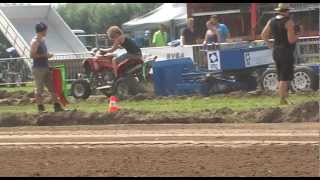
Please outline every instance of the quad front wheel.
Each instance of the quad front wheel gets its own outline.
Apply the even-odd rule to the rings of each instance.
[[[74,98],[79,99],[85,99],[89,98],[89,97],[91,93],[90,85],[88,81],[84,80],[77,80],[73,82],[71,88],[71,93]]]

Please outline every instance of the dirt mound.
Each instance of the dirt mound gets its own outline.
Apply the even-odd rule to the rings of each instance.
[[[272,123],[281,122],[282,120],[281,121],[282,115],[282,111],[281,109],[277,107],[278,108],[272,108],[268,109],[258,112],[256,118],[257,116],[257,121],[263,123]]]
[[[319,103],[316,101],[312,101],[300,104],[293,107],[281,108],[254,109],[254,110],[243,112],[235,112],[228,108],[223,108],[215,110],[207,110],[197,113],[163,112],[153,113],[138,111],[129,111],[124,109],[116,113],[103,113],[97,112],[89,113],[77,111],[70,111],[54,113],[33,114],[19,113],[4,113],[0,114],[0,126],[25,126],[30,125],[49,126],[72,125],[112,124],[150,124],[173,123],[240,123],[244,122],[261,123],[299,122],[319,122]]]
[[[20,91],[9,92],[5,90],[0,90],[0,106],[3,105],[22,105],[31,104],[35,103],[35,99],[34,92]],[[49,93],[46,90],[43,95],[44,101],[45,104],[49,104],[52,103]]]
[[[0,126],[3,127],[9,127],[20,126],[37,125],[37,115],[35,115],[24,113],[1,113],[0,116]]]
[[[9,91],[8,93],[6,90],[0,90],[0,99],[4,99],[5,98],[10,97]]]
[[[320,110],[318,101],[310,101],[296,106],[287,110],[284,116],[285,116],[285,119],[290,122],[320,122],[320,118],[319,111]]]
[[[277,108],[262,109],[255,111],[257,112],[248,112],[247,116],[251,116],[257,119],[257,122],[266,123],[288,122],[320,122],[319,107],[319,102],[317,101],[311,101],[303,103],[291,107],[281,108],[283,109]]]

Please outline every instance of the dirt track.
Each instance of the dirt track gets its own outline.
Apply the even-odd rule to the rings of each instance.
[[[320,143],[320,123],[282,123],[280,124],[186,124],[138,125],[112,125],[90,126],[64,126],[0,128],[0,176],[320,176]]]

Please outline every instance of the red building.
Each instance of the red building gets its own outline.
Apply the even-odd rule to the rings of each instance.
[[[199,37],[203,38],[206,30],[205,24],[211,15],[215,14],[219,16],[220,22],[226,24],[230,31],[232,38],[240,38],[244,40],[253,39],[259,39],[261,31],[266,23],[271,17],[275,15],[275,11],[273,10],[277,5],[277,3],[187,3],[187,11],[188,17],[193,17],[195,20],[196,33],[197,33]],[[293,18],[295,22],[303,27],[303,36],[312,36],[319,35],[319,3],[291,3],[291,7],[295,8],[292,12]]]

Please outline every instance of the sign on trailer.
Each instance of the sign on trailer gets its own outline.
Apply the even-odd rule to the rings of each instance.
[[[266,50],[253,51],[245,52],[244,55],[245,67],[252,67],[262,65],[272,64],[273,63],[272,54],[272,50],[270,49],[264,49]]]

